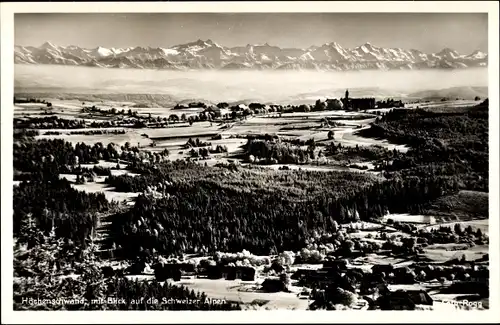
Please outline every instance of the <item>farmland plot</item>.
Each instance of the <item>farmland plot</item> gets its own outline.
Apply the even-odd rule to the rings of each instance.
[[[489,250],[488,245],[478,245],[471,247],[467,247],[463,245],[449,244],[437,244],[435,245],[431,245],[425,248],[423,256],[434,262],[446,262],[450,260],[462,258],[464,256],[467,261],[472,261],[477,260],[483,258],[487,254]]]

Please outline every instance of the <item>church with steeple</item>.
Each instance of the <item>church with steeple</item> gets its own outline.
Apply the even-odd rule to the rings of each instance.
[[[356,111],[370,109],[374,109],[376,103],[375,98],[350,98],[349,95],[349,91],[350,90],[346,89],[344,98],[341,100],[343,104],[344,109],[347,110],[354,110]]]

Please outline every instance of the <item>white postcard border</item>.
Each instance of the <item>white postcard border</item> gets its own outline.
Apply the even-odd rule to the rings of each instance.
[[[499,304],[499,247],[499,176],[498,169],[499,147],[499,75],[499,52],[498,48],[499,30],[498,2],[488,1],[377,1],[305,2],[127,2],[118,3],[104,2],[73,2],[1,3],[1,134],[2,224],[2,323],[160,323],[228,323],[232,322],[251,323],[263,322],[272,323],[279,323],[385,322],[390,323],[441,322],[445,323],[494,322],[500,321],[498,310]],[[14,41],[14,13],[27,13],[32,12],[68,13],[73,12],[106,12],[110,13],[125,12],[319,12],[445,12],[488,13],[489,37],[488,43],[489,65],[489,74],[490,130],[490,172],[489,177],[490,207],[490,309],[486,311],[458,311],[450,313],[410,311],[404,312],[307,311],[185,312],[150,312],[122,311],[104,312],[96,311],[64,312],[14,312],[12,301],[12,277],[13,273],[12,228],[12,154],[13,114],[12,107],[14,72],[13,55]]]

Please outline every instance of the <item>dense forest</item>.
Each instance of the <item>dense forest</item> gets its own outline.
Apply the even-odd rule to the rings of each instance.
[[[222,167],[207,167],[201,168],[197,162],[178,160],[176,161],[167,161],[153,166],[149,164],[136,161],[128,165],[127,169],[139,175],[135,176],[123,175],[109,177],[106,182],[122,193],[132,191],[141,192],[152,186],[167,184],[176,184],[170,186],[175,186],[183,184],[194,185],[203,180],[220,184],[222,187],[247,192],[253,191],[271,194],[277,192],[293,199],[302,199],[315,196],[325,192],[334,195],[342,188],[349,192],[356,188],[371,184],[377,181],[375,177],[362,173],[334,172],[324,173],[309,171],[274,172],[267,169],[237,166],[233,170]]]
[[[91,229],[96,227],[97,221],[97,214],[105,212],[111,208],[110,204],[102,193],[96,194],[82,192],[73,189],[68,181],[64,179],[58,180],[53,179],[49,182],[33,180],[23,182],[14,187],[13,198],[14,217],[13,227],[14,235],[22,242],[27,242],[31,247],[35,238],[22,230],[29,225],[36,225],[41,232],[48,232],[55,228],[57,235],[83,244],[85,239],[91,233]]]
[[[330,144],[325,147],[323,154],[330,158],[340,161],[372,161],[377,162],[390,161],[399,158],[405,154],[397,150],[389,150],[380,146],[361,146],[356,145],[356,147],[344,146],[340,143],[331,142]]]
[[[408,144],[411,148],[405,155],[401,155],[380,165],[379,169],[389,172],[399,171],[402,177],[411,176],[422,177],[426,175],[439,175],[453,177],[460,180],[460,187],[464,189],[488,191],[489,156],[488,151],[488,107],[479,106],[471,108],[463,112],[435,112],[420,109],[412,110],[391,110],[370,127],[372,128],[361,131],[361,135],[370,137],[385,138],[393,142]]]
[[[230,172],[227,168],[209,167],[200,168],[194,163],[166,163],[140,176],[110,176],[106,182],[122,191],[143,191],[131,210],[115,218],[113,223],[115,240],[132,256],[154,249],[165,254],[223,251],[236,252],[246,249],[256,254],[266,254],[288,250],[296,251],[302,248],[313,231],[332,231],[337,223],[359,220],[369,220],[381,217],[388,209],[392,212],[420,212],[427,201],[458,190],[458,182],[444,177],[420,178],[416,177],[396,178],[381,182],[365,174],[330,172],[265,171],[242,168]],[[146,171],[146,166],[137,166],[135,171]]]

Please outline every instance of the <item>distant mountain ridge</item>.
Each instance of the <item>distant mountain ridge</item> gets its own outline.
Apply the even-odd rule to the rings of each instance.
[[[233,47],[224,47],[210,40],[197,40],[197,41],[165,48],[138,47],[120,48],[107,48],[101,47],[87,49],[76,46],[58,46],[46,41],[41,47],[25,46],[15,46],[14,59],[16,64],[49,64],[111,68],[162,69],[180,70],[207,69],[236,70],[240,69],[253,70],[298,70],[306,69],[334,71],[369,70],[409,70],[432,69],[459,69],[477,67],[486,67],[488,63],[488,54],[480,51],[475,51],[468,55],[463,55],[452,49],[446,48],[437,53],[427,54],[415,49],[406,50],[399,48],[383,48],[367,43],[351,49],[343,47],[336,42],[326,43],[320,46],[312,46],[306,49],[290,48],[282,48],[268,44]]]

